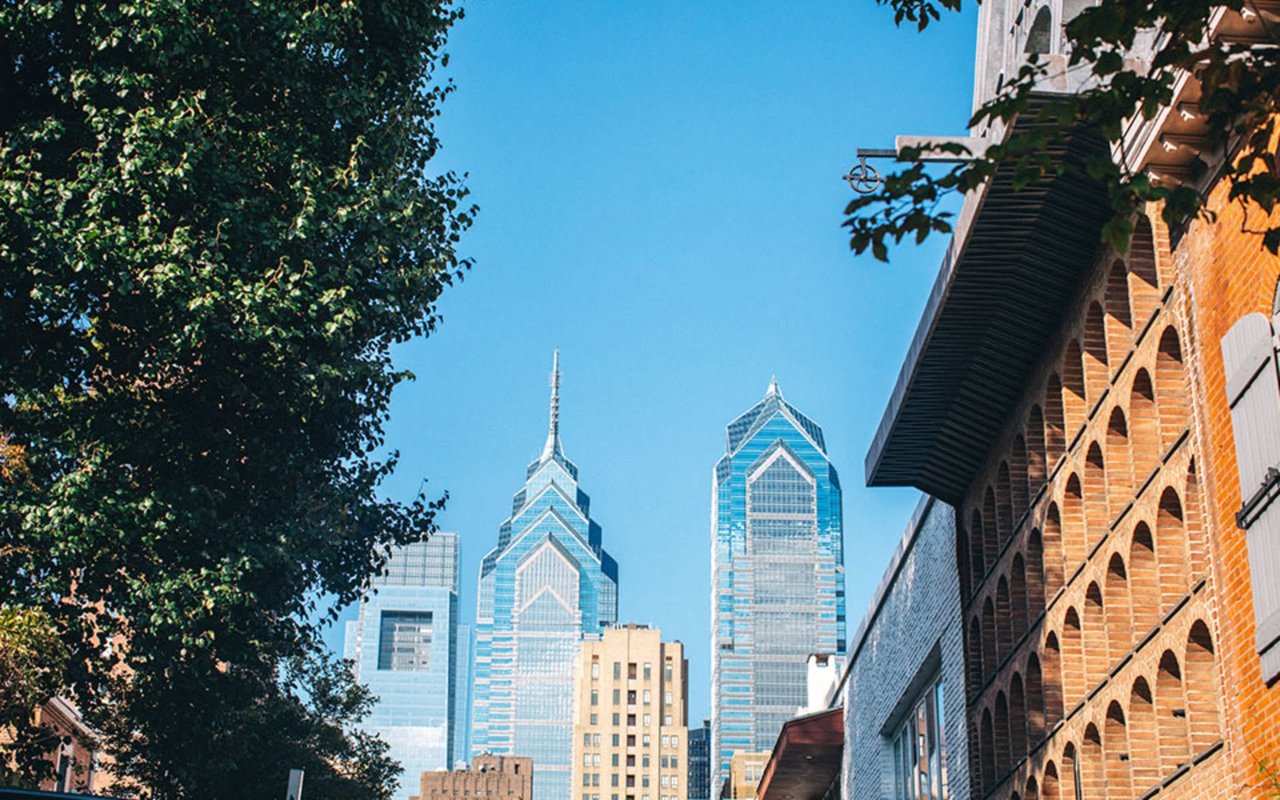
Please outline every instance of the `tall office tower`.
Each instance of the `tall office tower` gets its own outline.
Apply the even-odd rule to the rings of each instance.
[[[712,498],[712,791],[717,794],[735,752],[771,751],[781,727],[806,701],[806,658],[812,652],[843,652],[845,645],[845,613],[841,495],[837,473],[828,458],[821,428],[784,399],[774,379],[763,399],[728,425],[725,454],[715,465]]]
[[[688,800],[711,800],[711,774],[710,770],[711,732],[710,720],[704,719],[700,727],[688,729],[688,759],[689,765],[688,786]]]
[[[417,775],[425,771],[446,769],[452,765],[457,671],[457,610],[459,539],[455,533],[435,533],[428,541],[395,548],[383,574],[370,580],[372,593],[360,603],[358,620],[346,623],[346,658],[353,660],[356,678],[367,685],[379,700],[362,724],[390,744],[390,755],[404,766],[407,777],[395,797],[403,799],[411,795]]]
[[[474,626],[459,624],[457,628],[456,646],[455,693],[452,754],[453,762],[450,767],[456,768],[460,762],[466,762],[469,757],[470,749],[472,698],[471,690],[472,682],[472,665],[474,658]]]
[[[659,631],[635,623],[606,629],[601,637],[584,640],[574,668],[573,793],[584,800],[688,800],[687,717],[687,666],[681,642],[663,643]]]
[[[484,557],[480,571],[476,625],[472,751],[533,757],[535,795],[542,800],[562,800],[571,796],[573,663],[583,634],[598,634],[617,620],[617,564],[603,549],[601,530],[589,515],[589,497],[578,488],[578,469],[563,453],[559,432],[559,372],[557,352],[553,366],[549,433],[541,455],[527,467],[525,486],[514,495],[511,515],[500,527],[497,546]]]

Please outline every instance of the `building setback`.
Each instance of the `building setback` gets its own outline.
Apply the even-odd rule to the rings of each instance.
[[[606,629],[601,637],[585,639],[575,663],[573,782],[574,792],[584,800],[688,800],[687,716],[687,666],[681,642],[664,643],[658,630],[630,624]]]
[[[1218,216],[1168,231],[1155,205],[1138,213],[1127,252],[1098,245],[1110,211],[1103,188],[1079,172],[1067,172],[1020,191],[1008,166],[967,198],[955,236],[867,461],[869,485],[914,485],[957,509],[956,554],[966,650],[965,718],[969,732],[969,781],[973,796],[996,798],[1166,797],[1175,798],[1261,797],[1267,789],[1259,767],[1280,759],[1280,545],[1280,513],[1271,502],[1280,484],[1280,384],[1276,364],[1274,292],[1280,261],[1260,249],[1262,219],[1246,221],[1217,178],[1222,151],[1202,146],[1195,80],[1177,81],[1172,104],[1153,116],[1137,116],[1125,136],[1124,169],[1194,180]],[[1067,70],[1062,26],[1083,4],[1032,2],[981,5],[975,104],[983,103],[1032,51],[1050,64],[1043,91],[1077,91],[1088,70]],[[1255,36],[1258,18],[1225,9],[1211,17],[1209,41]],[[1099,134],[1081,129],[1049,155],[1062,163],[1109,150]],[[1009,128],[1034,130],[1040,97]],[[1128,56],[1147,59],[1152,45],[1145,33]],[[1011,132],[997,127],[972,133],[999,142]]]
[[[459,541],[457,534],[444,532],[433,534],[429,540],[395,548],[382,574],[370,580],[371,593],[360,604],[358,620],[347,623],[345,656],[353,662],[356,679],[367,685],[378,700],[362,725],[388,743],[391,756],[404,766],[406,775],[414,776],[426,770],[448,769],[453,760],[453,743],[456,726],[457,604]],[[405,781],[395,797],[408,798],[412,788],[411,781]]]
[[[476,624],[472,752],[530,756],[536,768],[534,791],[539,798],[568,798],[574,795],[571,785],[573,666],[583,634],[598,634],[617,620],[617,565],[603,549],[601,529],[590,517],[588,496],[578,487],[578,468],[564,455],[559,434],[559,372],[557,352],[553,369],[549,433],[542,454],[527,467],[525,486],[513,497],[511,516],[500,527],[498,545],[483,558],[479,580]]]
[[[784,723],[806,702],[806,657],[813,652],[844,652],[845,636],[841,494],[837,473],[827,456],[822,429],[783,398],[776,381],[771,381],[765,397],[727,426],[725,454],[714,468],[712,504],[712,792],[716,792],[728,776],[733,753],[769,753]]]
[[[418,777],[418,793],[410,800],[439,800],[469,798],[486,798],[490,800],[532,800],[534,768],[531,758],[482,754],[475,757],[468,769],[425,772]]]

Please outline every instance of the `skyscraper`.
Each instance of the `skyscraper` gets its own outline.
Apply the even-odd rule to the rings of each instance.
[[[684,800],[688,797],[687,722],[687,664],[681,642],[663,642],[659,630],[629,623],[607,629],[601,637],[584,639],[576,662],[573,749],[573,794],[587,800],[635,798],[657,800]]]
[[[383,574],[371,579],[372,593],[360,603],[358,620],[347,623],[345,656],[353,661],[356,675],[379,699],[363,726],[389,743],[391,756],[405,767],[397,798],[409,798],[422,772],[452,767],[456,709],[457,641],[457,608],[459,541],[456,533],[435,533],[428,541],[395,548]]]
[[[476,625],[472,751],[533,757],[536,797],[557,800],[571,797],[573,665],[583,634],[598,634],[617,620],[617,565],[603,549],[601,529],[590,517],[588,496],[578,488],[578,468],[564,455],[559,436],[559,371],[557,351],[553,365],[549,434],[541,454],[528,466],[524,487],[514,495],[511,515],[500,527],[497,546],[485,556],[480,571]]]
[[[690,727],[688,733],[688,800],[711,800],[710,756],[711,739],[710,734],[710,720],[704,719],[700,727]]]
[[[821,428],[784,399],[774,379],[762,400],[727,425],[726,452],[714,468],[712,503],[712,796],[728,774],[733,753],[770,751],[783,724],[806,702],[806,657],[813,652],[843,652],[845,645],[845,614],[841,493],[837,472],[828,458]]]

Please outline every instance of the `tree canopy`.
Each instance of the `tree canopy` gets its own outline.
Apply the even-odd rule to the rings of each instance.
[[[1100,0],[1067,22],[1064,33],[1068,67],[1085,66],[1094,80],[1081,91],[1037,104],[1038,119],[1048,122],[1031,132],[1017,132],[982,153],[968,153],[953,143],[933,149],[968,158],[944,171],[921,160],[932,148],[914,148],[899,155],[909,164],[886,177],[878,189],[852,200],[845,210],[851,248],[887,260],[888,243],[910,238],[921,241],[933,232],[951,232],[951,215],[940,202],[950,193],[971,191],[990,178],[1001,165],[1012,166],[1023,184],[1073,167],[1052,161],[1045,153],[1081,125],[1098,129],[1112,145],[1119,146],[1127,123],[1134,118],[1151,119],[1172,101],[1178,77],[1190,74],[1201,90],[1198,112],[1205,120],[1204,152],[1220,180],[1229,182],[1229,199],[1252,213],[1249,230],[1258,235],[1259,244],[1273,253],[1280,251],[1280,223],[1272,216],[1280,195],[1280,176],[1275,157],[1276,116],[1280,108],[1280,19],[1273,3],[1254,5],[1241,0]],[[1099,155],[1078,166],[1104,185],[1114,215],[1103,231],[1104,239],[1122,249],[1127,246],[1136,210],[1148,202],[1160,203],[1164,220],[1175,228],[1199,216],[1213,216],[1196,181],[1161,181],[1145,169],[1133,171],[1109,157]],[[1047,60],[1032,52],[1022,67],[972,116],[971,128],[990,122],[1008,123],[1031,108],[1033,95],[1051,68]],[[896,24],[912,24],[922,32],[948,12],[960,11],[962,0],[876,0],[892,9]],[[1212,18],[1223,10],[1253,15],[1259,41],[1207,36]],[[1128,58],[1143,35],[1155,43],[1146,59]]]
[[[462,12],[443,0],[345,0],[341,2],[134,0],[122,3],[25,0],[0,5],[0,350],[0,605],[46,614],[67,652],[61,684],[101,733],[118,771],[159,798],[278,797],[291,767],[306,767],[308,797],[387,797],[396,769],[381,744],[353,730],[370,699],[322,649],[319,598],[354,601],[391,546],[428,535],[441,499],[386,500],[378,488],[397,460],[382,449],[391,390],[410,375],[394,368],[389,348],[438,325],[435,301],[470,266],[455,250],[474,213],[459,175],[432,173],[436,115],[451,86],[437,78],[447,32]]]

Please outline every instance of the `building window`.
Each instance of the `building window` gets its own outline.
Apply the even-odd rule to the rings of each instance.
[[[592,689],[590,696],[590,705],[595,706],[599,704],[599,695],[598,690]]]
[[[612,726],[620,726],[620,714],[616,712],[612,714]]]
[[[651,704],[651,690],[647,689],[643,689],[643,704],[647,705]]]
[[[600,666],[599,661],[593,660],[591,664],[591,669],[590,673],[593,680],[599,679],[600,670]]]
[[[895,769],[895,799],[900,800],[943,800],[948,796],[942,707],[943,695],[943,684],[940,678],[930,683],[929,687],[911,708],[906,719],[893,739],[893,749]]]
[[[377,669],[395,671],[425,671],[429,669],[432,638],[432,612],[381,611]]]
[[[621,662],[614,661],[613,664],[613,678],[617,680],[621,678]]]
[[[651,664],[647,662],[643,664],[643,679],[647,681],[651,679]]]
[[[628,664],[628,679],[636,679],[637,675],[637,667],[636,663],[632,662]]]

